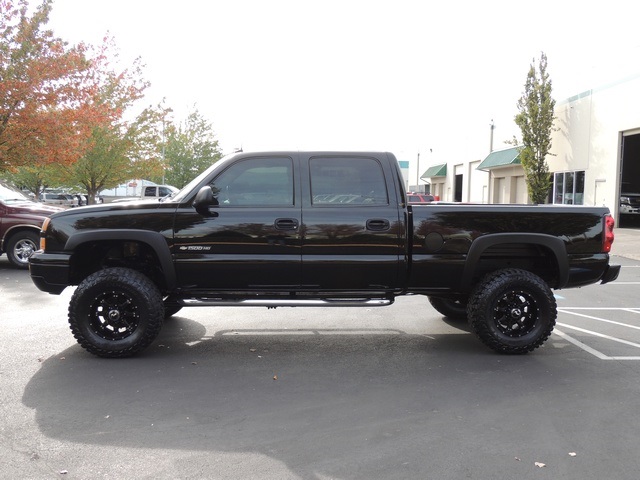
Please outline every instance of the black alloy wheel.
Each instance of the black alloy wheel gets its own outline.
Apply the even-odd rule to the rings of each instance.
[[[127,357],[140,352],[150,345],[160,332],[164,317],[164,309],[161,295],[157,287],[148,277],[137,271],[125,268],[110,268],[93,273],[81,283],[73,294],[69,307],[69,322],[71,330],[79,344],[92,354],[103,357]]]
[[[518,269],[505,269],[488,274],[473,291],[469,300],[469,322],[472,329],[483,343],[499,353],[516,354],[527,353],[541,346],[550,336],[554,328],[557,315],[557,305],[551,290],[544,280],[529,271]]]

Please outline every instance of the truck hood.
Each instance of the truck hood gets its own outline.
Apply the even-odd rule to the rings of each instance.
[[[122,212],[142,210],[153,210],[164,207],[176,208],[176,204],[163,204],[157,199],[151,200],[144,200],[121,202],[115,202],[91,205],[68,209],[64,209],[59,213],[57,213],[56,218],[72,216],[80,216],[78,217],[101,215],[107,212]]]
[[[38,216],[49,216],[57,212],[63,211],[63,208],[41,204],[29,201],[23,201],[17,202],[5,203],[8,214],[28,214]]]

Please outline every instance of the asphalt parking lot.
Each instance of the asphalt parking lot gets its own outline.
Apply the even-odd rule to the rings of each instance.
[[[614,283],[556,292],[559,309],[557,329],[543,348],[524,356],[501,356],[489,351],[461,324],[444,319],[421,297],[404,297],[390,307],[367,309],[340,308],[328,309],[198,308],[184,310],[165,325],[159,339],[139,357],[119,360],[97,359],[76,345],[65,321],[70,291],[52,297],[36,290],[25,272],[10,269],[4,258],[0,259],[1,332],[0,393],[0,478],[33,478],[116,479],[125,478],[316,479],[464,478],[487,479],[636,479],[640,468],[638,453],[640,374],[640,257],[636,257],[640,231],[619,231],[612,262],[624,265],[619,279]]]

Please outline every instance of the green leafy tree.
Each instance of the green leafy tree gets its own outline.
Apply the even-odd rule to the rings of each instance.
[[[68,174],[65,184],[70,187],[77,186],[86,191],[89,197],[89,203],[94,203],[96,195],[102,190],[112,188],[132,178],[150,177],[158,174],[161,170],[160,158],[158,154],[158,146],[161,142],[161,136],[156,130],[157,120],[159,113],[148,107],[132,122],[120,122],[115,125],[107,125],[94,128],[91,139],[91,147],[82,158],[69,167],[64,167]]]
[[[188,116],[186,121],[177,126],[170,124],[165,130],[166,140],[164,151],[165,167],[164,177],[166,182],[179,188],[183,187],[200,173],[222,157],[218,142],[214,137],[213,126],[195,109]]]
[[[515,117],[515,121],[521,130],[522,140],[519,150],[519,155],[525,174],[529,197],[534,204],[545,204],[552,182],[546,158],[549,154],[552,145],[551,136],[553,129],[555,101],[552,97],[552,83],[547,72],[547,56],[542,52],[537,69],[533,62],[528,72],[524,92],[517,104],[519,113]],[[515,138],[513,143],[517,144]]]
[[[142,77],[139,58],[131,68],[119,73],[106,69],[101,72],[100,89],[95,101],[98,104],[107,105],[111,114],[110,118],[93,128],[86,152],[74,163],[67,167],[62,167],[67,173],[66,185],[80,187],[87,192],[90,203],[94,203],[95,197],[101,190],[115,187],[128,179],[157,174],[161,169],[159,149],[162,139],[158,125],[164,112],[160,106],[146,108],[132,120],[125,120],[125,113],[131,110],[137,101],[141,99],[148,84]]]
[[[13,184],[21,189],[25,189],[34,195],[36,201],[40,199],[40,195],[44,189],[51,185],[59,183],[58,167],[54,164],[40,166],[30,166],[26,165],[5,173],[5,178]]]

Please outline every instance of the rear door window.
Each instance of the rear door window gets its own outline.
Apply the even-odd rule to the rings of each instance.
[[[377,159],[362,157],[315,157],[310,160],[311,201],[313,206],[323,206],[389,205],[389,199],[382,167]]]

